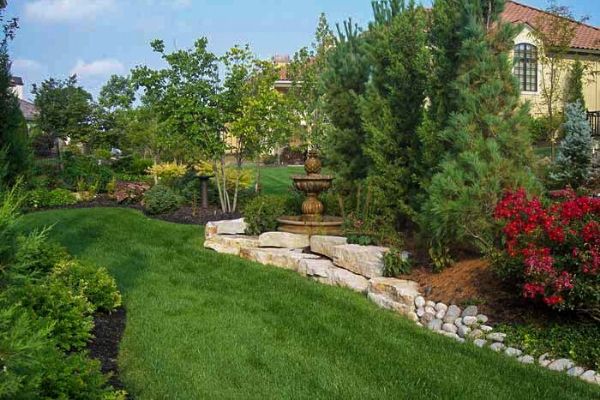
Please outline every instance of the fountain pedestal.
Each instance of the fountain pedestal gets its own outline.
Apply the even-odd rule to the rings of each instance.
[[[334,178],[327,175],[320,175],[321,167],[321,163],[315,152],[310,151],[305,163],[306,175],[300,175],[292,176],[295,188],[307,195],[302,205],[302,215],[296,216],[283,216],[278,218],[279,226],[278,230],[284,232],[313,235],[340,235],[343,219],[338,217],[323,215],[324,207],[322,203],[318,198],[319,194],[329,189]]]

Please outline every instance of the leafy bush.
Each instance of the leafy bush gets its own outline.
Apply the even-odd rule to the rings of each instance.
[[[112,167],[114,171],[125,174],[134,175],[145,175],[148,169],[154,164],[153,160],[149,159],[141,158],[134,155],[130,157],[123,157],[113,163]]]
[[[520,189],[514,192],[507,192],[495,209],[495,218],[503,224],[502,233],[503,246],[495,261],[496,267],[500,275],[520,286],[524,297],[533,300],[542,300],[548,306],[557,310],[579,310],[600,319],[600,222],[600,199],[588,197],[577,197],[572,190],[565,190],[554,194],[561,197],[545,206],[537,196],[529,199],[524,189]]]
[[[243,213],[247,226],[246,233],[250,235],[258,235],[265,232],[274,231],[277,229],[277,219],[283,215],[289,214],[294,211],[290,206],[291,199],[287,196],[273,195],[261,195],[250,200],[245,206]]]
[[[234,187],[239,174],[239,189],[247,189],[253,184],[253,171],[247,168],[239,169],[230,165],[225,168],[225,177],[228,189]],[[212,164],[204,161],[195,165],[194,168],[200,176],[215,176],[215,172]]]
[[[165,213],[173,210],[179,207],[183,200],[181,196],[177,195],[174,191],[167,186],[162,184],[157,184],[145,193],[143,204],[146,211],[150,214],[156,215]]]
[[[384,268],[383,272],[384,276],[389,277],[393,277],[404,274],[408,274],[412,271],[412,266],[410,260],[406,254],[402,251],[396,248],[391,248],[384,256]]]
[[[546,325],[535,325],[531,324],[519,325],[513,325],[503,324],[497,327],[498,330],[507,334],[505,341],[509,346],[515,346],[536,357],[549,352],[552,358],[570,358],[578,364],[596,370],[600,368],[600,347],[597,340],[600,336],[600,323],[587,323],[580,321],[569,321],[560,323],[553,322]]]
[[[27,205],[32,208],[43,208],[73,205],[77,203],[77,197],[67,189],[57,188],[52,190],[42,189],[36,189],[27,193],[26,200]]]
[[[102,191],[113,177],[114,173],[110,167],[103,163],[99,163],[96,157],[92,156],[87,156],[78,154],[72,151],[66,151],[63,158],[64,169],[59,172],[65,186],[70,188],[75,189],[79,180],[83,177],[88,184],[93,184],[97,182],[98,191]]]
[[[166,163],[156,164],[152,166],[147,169],[147,173],[155,177],[155,182],[160,182],[166,185],[170,186],[174,184],[176,180],[182,177],[186,174],[187,170],[186,166],[173,162],[168,162]]]
[[[76,260],[61,261],[57,264],[52,272],[52,278],[61,282],[71,289],[73,293],[83,296],[91,303],[95,310],[108,311],[112,311],[121,305],[121,297],[114,279],[105,268],[101,268]]]
[[[148,184],[139,182],[126,182],[120,181],[116,183],[114,195],[117,202],[122,203],[138,203],[143,200],[144,193],[151,187]]]

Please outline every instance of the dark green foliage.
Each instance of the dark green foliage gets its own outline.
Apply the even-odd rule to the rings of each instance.
[[[177,209],[184,199],[167,186],[162,184],[158,184],[145,192],[143,202],[145,210],[150,214],[162,214]]]
[[[578,102],[580,103],[583,110],[585,110],[586,106],[584,97],[583,92],[583,85],[584,71],[585,69],[583,64],[580,60],[576,60],[573,64],[566,84],[565,100],[565,104],[577,103]]]
[[[52,272],[52,278],[63,283],[73,292],[84,297],[90,302],[94,309],[106,312],[112,311],[121,305],[121,297],[116,285],[115,280],[110,276],[105,268],[100,268],[94,265],[75,260],[63,260],[57,264]]]
[[[393,277],[398,276],[404,274],[409,274],[412,270],[412,266],[410,261],[407,255],[403,254],[403,252],[397,248],[393,248],[384,255],[384,268],[383,272],[384,276],[389,277]]]
[[[23,307],[29,310],[37,317],[45,320],[52,324],[50,337],[56,340],[58,346],[65,350],[83,349],[90,338],[93,325],[92,315],[93,307],[83,295],[74,293],[66,284],[54,279],[47,279],[40,283],[28,283],[10,288],[7,297],[15,302],[19,302]]]
[[[592,158],[592,145],[591,128],[586,118],[586,115],[581,103],[573,103],[566,106],[565,111],[566,123],[562,126],[565,133],[565,137],[561,142],[558,149],[558,154],[551,173],[550,178],[554,183],[561,187],[568,185],[575,189],[583,185],[589,176]]]
[[[600,336],[600,326],[597,322],[581,320],[568,320],[563,322],[554,322],[540,325],[532,324],[514,325],[504,324],[498,327],[498,330],[507,334],[506,341],[507,345],[520,348],[526,353],[536,357],[549,352],[552,358],[570,358],[578,364],[597,371],[600,367],[600,348],[597,343]]]
[[[83,179],[88,184],[97,184],[99,190],[104,190],[108,182],[113,178],[114,174],[113,170],[107,165],[98,162],[98,158],[94,156],[89,156],[70,151],[65,151],[63,158],[64,167],[60,174],[60,178],[62,181],[63,186],[75,190],[79,181]]]
[[[11,77],[10,68],[10,61],[7,48],[8,42],[13,36],[17,26],[16,19],[2,25],[3,33],[0,42],[0,185],[10,185],[14,184],[18,176],[27,172],[31,164],[31,154],[26,123],[19,106],[19,101],[10,86]],[[0,24],[4,22],[4,11],[0,11]]]
[[[390,209],[399,221],[405,222],[414,220],[415,210],[418,206],[418,195],[420,191],[419,170],[421,148],[417,130],[420,124],[425,101],[427,81],[427,69],[429,65],[429,53],[427,48],[426,13],[422,7],[417,7],[412,1],[406,5],[404,0],[386,0],[373,3],[375,19],[365,37],[365,48],[371,70],[369,82],[365,93],[360,103],[363,127],[367,135],[363,150],[370,160],[369,176],[372,182],[381,188],[387,201],[383,206]]]
[[[77,204],[77,200],[72,192],[66,189],[58,188],[50,190],[41,188],[43,189],[37,189],[27,192],[26,197],[26,205],[31,208],[44,208],[65,206]]]
[[[327,65],[322,75],[323,90],[327,100],[324,107],[332,126],[324,145],[323,153],[327,161],[327,165],[336,171],[336,175],[350,184],[355,180],[365,178],[367,174],[368,160],[362,149],[367,135],[362,126],[362,119],[359,105],[361,96],[365,91],[369,73],[369,67],[363,43],[363,38],[356,27],[349,21],[344,23],[344,31],[338,25],[338,37],[334,48],[327,55]]]
[[[66,250],[59,245],[47,240],[48,229],[32,231],[25,236],[18,237],[17,242],[17,249],[14,256],[14,259],[11,264],[11,273],[20,275],[29,278],[37,278],[49,274],[52,270],[59,262],[68,258]]]
[[[291,206],[291,200],[289,196],[273,195],[262,195],[254,198],[247,203],[244,208],[243,213],[247,226],[246,233],[250,235],[258,235],[262,233],[277,230],[277,219],[283,215],[295,214],[299,212]]]
[[[451,115],[440,137],[447,152],[439,166],[439,171],[432,179],[421,218],[422,230],[428,235],[435,253],[446,256],[446,249],[486,250],[490,248],[493,232],[492,212],[504,189],[508,187],[524,187],[535,190],[537,184],[529,168],[532,152],[529,136],[527,130],[529,118],[527,108],[520,104],[518,87],[512,73],[512,64],[507,55],[512,46],[515,27],[497,22],[505,2],[490,0],[484,4],[477,1],[470,1],[460,8],[462,26],[458,51],[458,76],[452,84],[455,95],[454,102],[458,111]]]
[[[91,94],[78,85],[76,76],[74,75],[64,80],[59,80],[52,78],[45,80],[39,85],[34,85],[32,92],[35,96],[35,104],[39,114],[36,122],[40,130],[50,135],[55,139],[59,138],[64,140],[68,137],[72,140],[85,142],[90,139],[90,135],[93,131],[92,119],[93,111]]]

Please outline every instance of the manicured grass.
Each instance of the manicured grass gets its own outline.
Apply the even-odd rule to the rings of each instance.
[[[292,184],[291,175],[300,175],[305,173],[302,166],[286,166],[282,167],[265,167],[261,168],[261,176],[262,194],[283,194],[292,190]]]
[[[203,228],[173,224],[149,219],[136,211],[123,209],[77,209],[29,214],[24,219],[23,230],[55,224],[51,235],[80,257],[108,267],[116,278],[123,293],[128,318],[119,358],[123,381],[136,399],[500,399],[581,399],[600,398],[600,389],[564,375],[529,366],[471,345],[464,345],[421,329],[398,315],[379,309],[364,297],[345,289],[322,285],[290,272],[207,251],[202,248]]]

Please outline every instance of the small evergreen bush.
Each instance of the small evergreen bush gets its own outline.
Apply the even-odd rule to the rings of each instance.
[[[60,261],[52,272],[52,277],[57,280],[63,283],[75,293],[85,297],[92,305],[94,309],[107,312],[112,311],[121,305],[121,297],[114,279],[105,268],[101,268],[76,260]]]
[[[250,235],[258,235],[265,232],[274,231],[277,229],[277,219],[283,215],[298,213],[298,210],[294,210],[290,205],[292,201],[289,196],[271,195],[261,195],[249,200],[244,209],[243,213],[247,226],[246,233]]]
[[[170,188],[162,184],[158,184],[153,187],[144,194],[144,202],[143,202],[145,210],[150,214],[154,215],[161,214],[177,209],[183,200],[182,197],[177,194]]]
[[[558,149],[558,154],[554,166],[554,171],[550,173],[550,178],[558,187],[570,186],[575,189],[583,185],[586,181],[589,175],[592,157],[592,145],[591,128],[587,120],[585,112],[580,102],[569,104],[565,108],[566,121],[563,126],[565,133],[565,137],[561,142]]]

